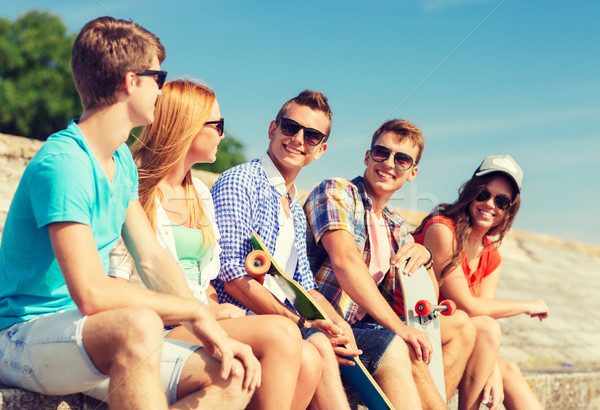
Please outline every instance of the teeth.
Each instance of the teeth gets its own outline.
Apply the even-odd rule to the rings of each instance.
[[[292,153],[300,155],[304,154],[302,152],[287,145],[285,145],[285,148]]]
[[[483,214],[483,215],[488,217],[492,217],[492,214],[489,212],[482,210],[480,210],[480,213]]]
[[[377,174],[384,178],[393,178],[393,175],[389,173],[384,172],[380,170],[377,170]]]

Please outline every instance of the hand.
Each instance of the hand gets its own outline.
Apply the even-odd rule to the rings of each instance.
[[[243,388],[253,391],[261,385],[261,365],[258,359],[254,355],[250,346],[242,343],[233,339],[229,339],[229,340],[234,356],[240,360],[244,366],[245,370],[245,374]]]
[[[492,374],[486,383],[483,390],[482,395],[482,400],[481,404],[486,406],[493,410],[500,410],[504,397],[502,377],[497,364]]]
[[[218,304],[210,304],[208,308],[211,313],[215,316],[216,320],[220,320],[241,317],[245,316],[245,311],[239,307],[229,303]]]
[[[424,246],[416,243],[407,243],[401,247],[393,258],[392,263],[399,270],[403,262],[409,259],[402,273],[406,274],[410,276],[415,272],[418,267],[429,261],[431,254]]]
[[[339,325],[323,320],[316,320],[312,321],[307,321],[308,327],[316,329],[322,332],[329,340],[337,357],[338,363],[345,366],[351,366],[355,365],[354,361],[348,359],[345,357],[357,357],[364,352],[357,348],[353,333],[351,327],[345,321]]]
[[[187,321],[181,323],[200,340],[206,351],[210,355],[221,362],[221,370],[220,374],[221,378],[225,380],[229,378],[231,372],[234,355],[230,340],[225,331],[218,323],[214,317],[207,309],[202,306],[198,306],[196,310],[192,313],[192,317]]]
[[[413,347],[417,360],[423,360],[427,364],[429,364],[431,360],[431,356],[433,352],[432,343],[427,333],[426,332],[404,325],[402,330],[396,332],[406,343]]]
[[[538,317],[540,321],[541,321],[549,316],[549,309],[546,303],[542,300],[537,300],[530,302],[530,307],[525,313],[532,317]]]

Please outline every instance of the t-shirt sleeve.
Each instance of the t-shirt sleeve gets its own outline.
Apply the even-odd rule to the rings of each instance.
[[[93,178],[90,166],[83,160],[76,156],[64,154],[56,154],[48,157],[37,165],[30,182],[30,190],[33,210],[38,228],[57,222],[76,222],[91,225],[91,212],[94,201]]]
[[[355,200],[353,196],[348,182],[340,179],[330,179],[324,181],[313,190],[306,202],[304,208],[308,224],[311,226],[316,242],[319,243],[322,237],[327,231],[334,230],[345,230],[354,236],[356,225],[354,218],[355,208]]]

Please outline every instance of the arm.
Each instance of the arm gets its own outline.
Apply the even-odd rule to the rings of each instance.
[[[443,224],[432,224],[426,231],[424,242],[434,255],[434,269],[446,297],[454,301],[459,309],[466,311],[471,316],[485,315],[497,318],[503,318],[525,313],[542,319],[548,316],[548,309],[544,301],[523,301],[501,300],[494,299],[495,291],[500,276],[500,267],[483,280],[481,297],[474,297],[471,293],[461,265],[456,267],[446,274],[443,279],[438,278],[443,270],[450,262],[455,241],[453,232]]]
[[[431,343],[426,333],[406,326],[395,313],[381,294],[356,248],[356,244],[350,232],[343,230],[332,230],[323,234],[321,241],[330,258],[335,275],[341,287],[349,296],[381,325],[397,334],[406,342],[413,346],[418,359],[423,358],[428,363],[432,348]]]

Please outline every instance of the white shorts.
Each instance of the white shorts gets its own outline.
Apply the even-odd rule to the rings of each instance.
[[[86,317],[77,310],[71,310],[49,314],[26,322],[19,323],[0,331],[0,381],[8,386],[12,386],[50,395],[63,395],[81,392],[101,400],[108,401],[109,378],[96,368],[84,348],[82,341],[82,332]],[[199,346],[176,340],[165,339],[163,343],[161,363],[161,379],[169,404],[174,403],[177,399],[177,387],[184,363]]]

